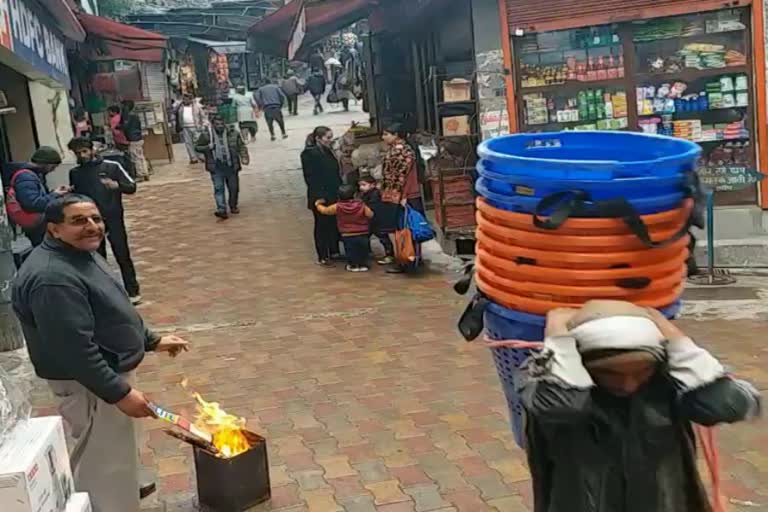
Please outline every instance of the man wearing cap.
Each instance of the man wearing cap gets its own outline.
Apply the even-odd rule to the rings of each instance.
[[[52,193],[48,188],[46,181],[46,175],[54,171],[62,162],[61,156],[53,147],[42,146],[33,153],[30,162],[17,162],[7,164],[3,171],[3,179],[7,192],[14,197],[16,201],[23,211],[30,214],[38,214],[39,221],[26,226],[20,226],[34,247],[43,242],[45,232],[45,224],[43,220],[43,214],[48,204],[52,199],[69,191],[69,187],[65,186],[58,187]]]
[[[518,389],[526,415],[526,447],[533,483],[535,512],[712,512],[712,508],[697,470],[693,424],[709,426],[759,417],[761,398],[753,386],[728,375],[719,361],[658,312],[623,302],[593,301],[579,310],[557,309],[547,315],[544,349],[529,358],[518,373]]]

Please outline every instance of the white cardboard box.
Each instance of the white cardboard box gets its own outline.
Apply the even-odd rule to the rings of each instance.
[[[74,487],[62,421],[59,416],[35,418],[20,422],[0,446],[0,512],[68,512],[67,502],[74,493]]]
[[[69,501],[66,506],[65,512],[92,512],[92,508],[88,493],[77,493],[72,495]]]

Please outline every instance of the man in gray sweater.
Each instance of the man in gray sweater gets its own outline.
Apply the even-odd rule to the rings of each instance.
[[[104,220],[92,199],[78,194],[68,194],[52,200],[46,209],[47,234],[42,244],[34,250],[20,270],[14,283],[12,301],[23,330],[31,360],[38,376],[47,380],[59,404],[60,413],[69,427],[75,443],[70,457],[77,490],[90,493],[94,512],[136,512],[139,508],[138,451],[134,419],[153,416],[147,396],[134,387],[134,371],[142,361],[147,351],[167,352],[173,357],[188,349],[187,341],[175,336],[161,337],[146,327],[122,285],[112,274],[105,261],[96,251],[104,238],[105,230]]]
[[[281,88],[277,83],[277,79],[262,86],[254,93],[254,97],[259,107],[264,113],[272,141],[276,140],[274,129],[274,123],[277,122],[281,130],[283,139],[287,138],[282,108],[287,101],[287,97]]]

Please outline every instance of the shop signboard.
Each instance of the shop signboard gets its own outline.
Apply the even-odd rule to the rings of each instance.
[[[8,0],[0,0],[0,46],[4,47],[8,49],[12,49],[11,31],[10,14]]]
[[[706,185],[716,192],[733,191],[741,190],[765,178],[765,175],[754,169],[745,166],[731,165],[723,165],[721,166],[702,166],[697,171],[702,183]]]
[[[5,38],[5,29],[0,28],[0,41],[14,53],[33,67],[38,71],[66,86],[70,84],[66,51],[63,37],[50,16],[41,8],[30,0],[0,0],[0,27],[4,19],[9,22],[10,38]],[[5,45],[6,39],[10,45]]]

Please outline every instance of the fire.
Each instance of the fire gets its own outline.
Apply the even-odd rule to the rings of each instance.
[[[250,444],[243,432],[246,422],[245,418],[240,418],[227,413],[215,402],[207,402],[197,393],[193,393],[197,403],[197,414],[195,420],[195,426],[211,433],[213,445],[217,448],[222,457],[227,458],[233,457],[246,451],[250,448]]]

